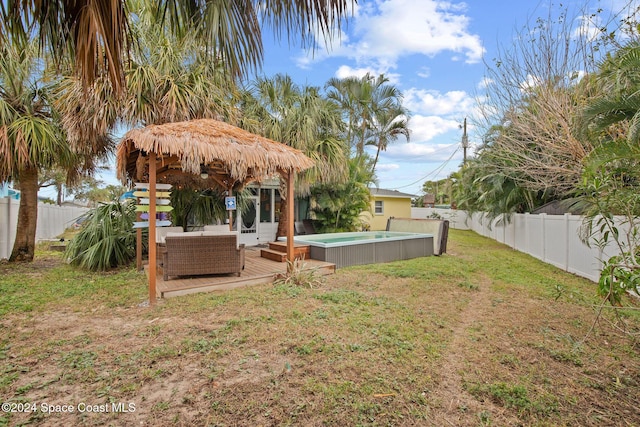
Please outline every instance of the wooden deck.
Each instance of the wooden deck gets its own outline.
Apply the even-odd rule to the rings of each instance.
[[[268,260],[260,256],[260,248],[248,246],[245,250],[245,268],[239,277],[229,275],[201,276],[163,281],[160,268],[156,279],[156,292],[162,298],[166,298],[202,292],[220,291],[233,289],[239,287],[270,283],[274,282],[277,275],[286,273],[287,263]],[[335,264],[309,259],[303,262],[306,270],[316,269],[319,275],[333,274],[335,270]]]

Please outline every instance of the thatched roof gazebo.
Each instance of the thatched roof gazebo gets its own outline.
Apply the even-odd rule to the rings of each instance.
[[[292,171],[299,172],[313,166],[313,161],[298,150],[286,145],[252,133],[220,121],[209,119],[200,119],[191,121],[152,125],[127,132],[124,136],[117,152],[118,177],[125,183],[135,181],[147,182],[149,170],[148,153],[157,153],[157,182],[176,184],[196,182],[199,187],[210,187],[213,182],[228,190],[230,184],[235,188],[265,177]],[[201,180],[200,175],[205,171],[211,181]]]
[[[199,119],[190,121],[152,125],[127,132],[118,147],[116,161],[118,178],[126,185],[135,182],[149,182],[150,196],[149,218],[155,218],[155,183],[168,183],[173,185],[200,188],[210,188],[218,186],[230,192],[240,189],[249,183],[279,174],[287,183],[287,199],[293,201],[294,175],[313,166],[314,162],[298,150],[286,145],[252,133],[220,121],[209,119]],[[149,274],[150,304],[155,301],[156,256],[155,239],[155,221],[149,221]],[[293,203],[288,203],[287,258],[293,262]]]

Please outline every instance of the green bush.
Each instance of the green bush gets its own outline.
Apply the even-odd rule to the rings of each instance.
[[[64,255],[72,264],[91,271],[105,270],[130,263],[136,257],[136,231],[133,227],[133,223],[136,219],[135,204],[131,201],[117,201],[106,204],[102,204],[87,213],[81,229],[68,245]],[[146,250],[148,230],[143,228],[143,250]]]

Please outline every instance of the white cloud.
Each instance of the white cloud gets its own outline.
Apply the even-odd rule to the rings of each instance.
[[[404,92],[404,96],[403,105],[409,109],[412,113],[418,113],[443,116],[456,115],[462,117],[474,109],[475,100],[464,91],[451,91],[444,93],[437,91],[412,88]]]
[[[601,20],[598,15],[583,15],[575,19],[578,23],[576,28],[573,30],[572,35],[573,38],[582,38],[591,41],[595,41],[601,34]]]
[[[437,116],[430,116],[416,115],[411,117],[409,124],[411,131],[410,142],[425,142],[433,139],[450,131],[459,129],[461,122],[462,121],[447,119]]]
[[[370,67],[366,67],[354,68],[347,65],[341,65],[335,73],[335,77],[342,79],[348,77],[352,77],[363,78],[368,72],[370,75],[377,76],[383,73],[389,80],[388,84],[398,84],[400,80],[400,75],[395,73],[391,73],[386,70],[377,69]]]
[[[385,171],[392,171],[396,170],[400,168],[400,165],[396,164],[380,164],[380,163],[376,165],[376,171],[382,172]]]
[[[308,69],[312,67],[314,63],[321,62],[331,57],[351,57],[351,52],[349,35],[343,31],[339,32],[332,40],[327,40],[326,45],[324,37],[320,32],[316,30],[315,40],[319,41],[322,40],[322,42],[317,44],[316,49],[301,49],[299,54],[294,58],[293,58],[297,66],[303,69]]]
[[[353,77],[362,78],[368,73],[372,75],[378,75],[377,71],[370,67],[354,68],[347,65],[341,65],[335,73],[335,77],[342,79],[349,77]]]
[[[381,152],[380,156],[386,159],[393,159],[396,161],[400,161],[414,163],[433,161],[441,161],[449,157],[457,147],[458,143],[446,144],[442,144],[413,142],[407,143],[397,143],[389,146],[385,152]]]
[[[416,73],[419,77],[426,78],[430,77],[431,73],[429,67],[421,67],[419,71]]]
[[[477,86],[478,89],[483,90],[487,88],[492,84],[494,83],[494,80],[490,78],[486,77],[483,77]]]
[[[534,91],[536,87],[537,87],[543,84],[543,80],[539,77],[531,74],[527,74],[526,81],[520,82],[519,86],[522,93],[528,93]]]
[[[312,59],[307,54],[297,62],[300,67],[308,67],[310,63],[332,57],[346,57],[362,64],[376,64],[374,67],[385,72],[393,68],[400,57],[419,54],[431,57],[443,53],[450,52],[452,60],[462,60],[468,63],[477,63],[481,60],[484,50],[479,36],[468,31],[470,20],[464,13],[466,5],[462,3],[453,3],[449,1],[425,0],[417,2],[413,0],[376,0],[365,2],[358,6],[354,17],[348,27],[349,34],[342,34],[339,43],[335,41],[330,51],[318,51]]]
[[[424,0],[420,2],[413,0],[387,0],[385,1],[376,1],[362,7],[356,20],[354,33],[357,39],[358,53],[363,56],[388,58],[393,61],[402,55],[417,53],[432,56],[445,51],[453,52],[464,57],[467,62],[472,63],[479,62],[484,52],[479,36],[468,33],[469,18],[463,14],[462,4],[455,4],[445,1]]]
[[[631,11],[635,10],[638,6],[637,1],[621,0],[609,0],[610,5],[608,6],[609,10],[615,13],[625,10],[626,11]],[[602,2],[603,6],[607,5],[606,1]]]

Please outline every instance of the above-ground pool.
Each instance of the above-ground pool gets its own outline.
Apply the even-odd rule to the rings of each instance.
[[[429,234],[408,233],[404,232],[373,231],[367,232],[330,233],[294,236],[295,244],[310,245],[310,257],[314,259],[334,263],[337,268],[353,265],[358,265],[409,259],[413,258],[433,255],[433,236]]]

